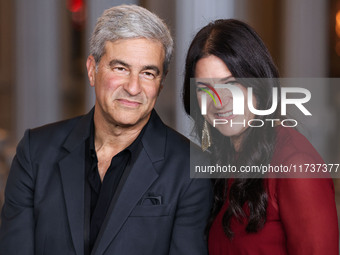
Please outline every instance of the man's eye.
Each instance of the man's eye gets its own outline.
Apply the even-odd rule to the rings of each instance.
[[[126,68],[124,67],[114,67],[113,70],[119,72],[125,72],[126,70]]]
[[[155,77],[155,75],[153,73],[149,72],[143,72],[142,74],[145,78],[150,79],[154,79]]]

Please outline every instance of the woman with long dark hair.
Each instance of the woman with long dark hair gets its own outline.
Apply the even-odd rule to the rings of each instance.
[[[229,19],[212,22],[200,30],[191,43],[186,60],[183,97],[185,110],[195,120],[195,130],[204,150],[209,149],[214,162],[222,165],[231,164],[237,167],[248,166],[318,164],[324,164],[323,160],[306,138],[295,130],[281,126],[279,107],[267,115],[255,115],[249,110],[247,102],[251,101],[257,110],[271,109],[273,102],[273,89],[276,88],[276,99],[280,103],[280,93],[279,74],[265,45],[253,29],[243,22]],[[280,178],[251,178],[247,176],[232,175],[228,178],[213,179],[214,193],[214,203],[207,229],[210,255],[235,254],[276,254],[321,254],[338,254],[339,233],[334,196],[334,187],[331,178],[316,179]],[[244,115],[234,114],[233,103],[233,95],[227,86],[243,93],[244,103]],[[260,127],[250,127],[254,120],[265,124]],[[217,86],[214,84],[222,84],[222,88]],[[251,88],[252,94],[246,93]],[[274,120],[268,122],[264,119]],[[233,122],[239,124],[229,125]]]

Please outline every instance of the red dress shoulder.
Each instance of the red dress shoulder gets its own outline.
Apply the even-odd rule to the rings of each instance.
[[[268,195],[267,218],[264,227],[256,233],[246,233],[247,220],[240,222],[233,217],[231,221],[231,228],[235,236],[231,239],[227,238],[223,231],[222,224],[222,218],[229,204],[226,202],[215,219],[210,229],[208,242],[210,255],[286,255],[335,255],[339,253],[339,235],[334,193],[334,187],[332,179],[328,178],[309,179],[293,178],[269,178],[264,180]],[[272,165],[287,164],[296,164],[308,162],[312,164],[323,164],[324,162],[318,153],[305,137],[294,129],[281,127],[277,127],[277,141],[271,163]],[[243,208],[247,215],[248,210],[246,203]]]

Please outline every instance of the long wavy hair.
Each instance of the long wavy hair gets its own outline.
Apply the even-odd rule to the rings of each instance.
[[[240,21],[231,19],[213,21],[200,30],[194,38],[188,51],[186,59],[183,98],[185,110],[195,120],[195,130],[199,141],[202,130],[204,119],[200,112],[200,108],[197,101],[196,89],[190,87],[190,80],[195,77],[196,63],[202,58],[213,55],[221,59],[226,65],[236,80],[245,87],[252,87],[257,109],[269,109],[272,104],[272,87],[280,87],[276,79],[264,79],[271,82],[256,82],[257,79],[251,82],[244,78],[278,78],[279,74],[266,46],[256,32],[248,25]],[[222,224],[226,237],[233,238],[233,232],[230,226],[231,218],[235,217],[241,221],[247,218],[246,232],[256,232],[262,228],[266,220],[267,194],[263,179],[257,178],[237,177],[228,189],[228,179],[212,179],[214,188],[214,202],[210,218],[207,227],[207,232],[213,221],[228,198],[229,205],[223,217]],[[210,127],[213,146],[211,148],[212,155],[216,163],[227,164],[232,163],[238,167],[242,165],[248,166],[270,163],[274,149],[276,136],[275,129],[268,125],[258,128],[247,128],[242,135],[242,140],[237,155],[229,137],[223,136],[217,129]],[[279,115],[278,110],[268,116],[256,116],[256,119],[277,119]],[[247,203],[249,210],[249,214],[244,213],[243,206]],[[280,92],[277,100],[280,102]]]

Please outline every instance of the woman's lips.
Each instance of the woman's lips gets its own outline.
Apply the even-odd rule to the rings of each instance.
[[[215,113],[215,116],[219,119],[226,119],[228,120],[233,118],[237,116],[233,115],[233,114],[232,110],[230,111]]]

